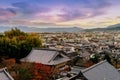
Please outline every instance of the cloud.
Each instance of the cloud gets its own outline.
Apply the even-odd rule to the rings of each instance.
[[[20,2],[16,3],[13,3],[12,6],[13,6],[17,9],[14,10],[25,15],[27,14],[27,15],[31,14],[35,14],[39,12],[46,12],[50,10],[50,8],[46,7],[41,7],[40,4],[27,2]]]
[[[106,8],[107,8],[112,5],[111,4],[108,0],[78,0],[77,2],[72,0],[68,1],[69,0],[57,0],[59,1],[53,0],[49,1],[49,3],[46,1],[40,1],[42,0],[38,1],[37,3],[37,1],[33,3],[27,2],[21,2],[13,3],[12,6],[16,7],[14,8],[17,8],[12,10],[22,14],[23,16],[21,17],[30,18],[35,18],[33,19],[39,18],[43,20],[47,20],[50,19],[52,21],[67,21],[76,19],[80,18],[78,19],[85,19],[98,16],[103,15],[106,13]],[[64,13],[65,14],[51,14],[52,11],[55,10],[55,12],[57,8],[59,12],[60,11]],[[62,7],[62,9],[60,5],[64,6]],[[50,5],[52,4],[53,6]],[[42,3],[44,4],[41,4]],[[45,15],[46,14],[48,15]]]
[[[67,9],[65,10],[64,8],[64,12],[63,10],[64,14],[60,14],[56,15],[58,16],[60,20],[58,21],[68,21],[78,19],[86,19],[96,17],[103,15],[107,14],[106,13],[104,10],[105,9],[97,9],[99,10],[89,8],[85,8],[83,9],[84,8],[77,10],[78,9],[73,9],[71,10]]]
[[[107,14],[107,8],[108,10],[111,5],[111,3],[109,1],[105,0],[99,0],[101,1],[95,0],[78,0],[78,2],[76,2],[71,0],[68,2],[65,3],[67,4],[62,3],[65,5],[62,9],[60,5],[60,7],[58,11],[60,11],[64,13],[62,14],[56,14],[55,16],[58,20],[57,21],[59,22],[64,21],[68,21],[78,19],[86,19],[95,17]],[[50,20],[54,18],[54,16],[55,15],[51,15],[51,16],[48,16]],[[43,15],[42,15],[42,17],[47,17]],[[55,8],[54,10],[56,10]],[[49,15],[49,11],[48,14]],[[56,19],[55,20],[56,22]]]
[[[15,12],[8,8],[7,9],[1,8],[0,8],[0,20],[4,20],[15,16],[16,14],[16,12]]]
[[[84,7],[90,8],[97,9],[103,8],[111,6],[111,2],[110,4],[109,0],[80,0],[84,2],[84,4],[83,2]],[[86,3],[87,3],[87,4],[86,5]]]
[[[43,22],[34,22],[31,24],[36,25],[40,26],[39,25],[43,26],[47,25],[51,26],[55,26],[57,24],[53,23]]]
[[[11,24],[22,24],[27,25],[25,24],[34,25],[56,25],[57,23],[66,22],[77,20],[83,20],[100,16],[104,15],[108,15],[107,10],[109,10],[109,6],[110,7],[114,5],[109,1],[111,0],[68,0],[70,1],[66,0],[23,0],[18,2],[19,1],[14,2],[14,1],[9,5],[13,7],[11,7],[4,9],[5,8],[0,8],[0,20],[2,20],[12,18],[11,21],[6,22],[6,23]],[[31,22],[32,20],[37,22]],[[5,22],[4,20],[3,22]]]
[[[120,19],[120,16],[115,17],[118,19]]]
[[[72,5],[72,7],[68,7],[64,9],[65,14],[59,15],[57,16],[61,17],[61,20],[66,21],[77,19],[86,19],[95,17],[107,14],[107,8],[108,10],[111,5],[112,7],[112,4],[107,0],[78,0],[78,2],[77,3]]]
[[[2,20],[4,21],[0,21],[0,24],[4,24],[15,25],[28,25],[41,26],[47,26],[47,25],[51,26],[55,26],[56,24],[55,23],[45,22],[36,22],[25,20]]]

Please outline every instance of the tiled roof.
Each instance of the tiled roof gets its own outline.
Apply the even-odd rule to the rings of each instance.
[[[14,80],[6,70],[6,68],[2,68],[4,69],[0,69],[0,80]]]
[[[32,49],[32,50],[28,56],[21,60],[21,61],[27,61],[28,62],[42,63],[42,64],[46,64],[46,65],[55,65],[60,63],[68,61],[70,59],[68,57],[62,54],[58,51],[57,50],[53,50],[53,49]],[[57,57],[58,55],[63,56],[61,57],[60,58],[58,57],[58,58]],[[57,59],[56,59],[57,58]]]
[[[117,69],[116,69],[110,64],[105,60],[106,61],[103,61],[88,68],[84,70],[82,70],[83,75],[89,80],[120,80],[120,74]]]

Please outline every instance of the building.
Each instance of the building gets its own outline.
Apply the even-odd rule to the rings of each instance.
[[[28,56],[20,60],[23,62],[27,62],[36,64],[33,66],[35,66],[35,70],[34,70],[36,75],[41,75],[41,78],[45,78],[47,77],[45,76],[52,77],[54,75],[58,74],[62,71],[67,70],[65,69],[69,69],[69,68],[66,64],[70,59],[68,57],[61,53],[63,52],[55,50],[49,49],[32,49],[32,50]],[[42,79],[43,80],[45,79]]]
[[[7,72],[6,68],[2,68],[1,70],[0,68],[0,80],[14,80],[11,75]]]
[[[117,69],[116,69],[110,64],[105,60],[106,61],[103,61],[88,68],[81,71],[83,75],[86,79],[87,80],[120,80],[120,74]]]

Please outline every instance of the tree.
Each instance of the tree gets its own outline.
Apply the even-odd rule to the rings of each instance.
[[[1,37],[0,40],[0,56],[6,56],[11,58],[15,58],[16,60],[19,59],[23,58],[23,57],[27,56],[33,47],[38,47],[38,48],[42,47],[42,41],[39,35],[35,33],[27,33],[23,32],[20,30],[16,28],[14,29],[10,29],[12,30],[6,31],[4,33],[4,37]]]
[[[23,36],[28,35],[19,29],[17,28],[12,28],[12,29],[4,32],[5,36],[9,36],[7,37],[11,38],[15,36]]]
[[[106,60],[111,64],[112,64],[110,56],[108,53],[105,53],[104,60]]]
[[[32,76],[33,76],[32,72],[29,71],[31,70],[24,68],[19,68],[18,71],[18,79],[21,80],[31,80]]]
[[[98,54],[94,54],[90,59],[93,63],[98,63],[99,62],[99,58]]]

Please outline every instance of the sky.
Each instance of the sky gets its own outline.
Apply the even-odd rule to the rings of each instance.
[[[120,0],[0,0],[0,26],[19,26],[38,27],[75,27],[79,27],[87,29],[90,28],[101,28],[106,27],[110,25],[119,24],[120,22]]]

